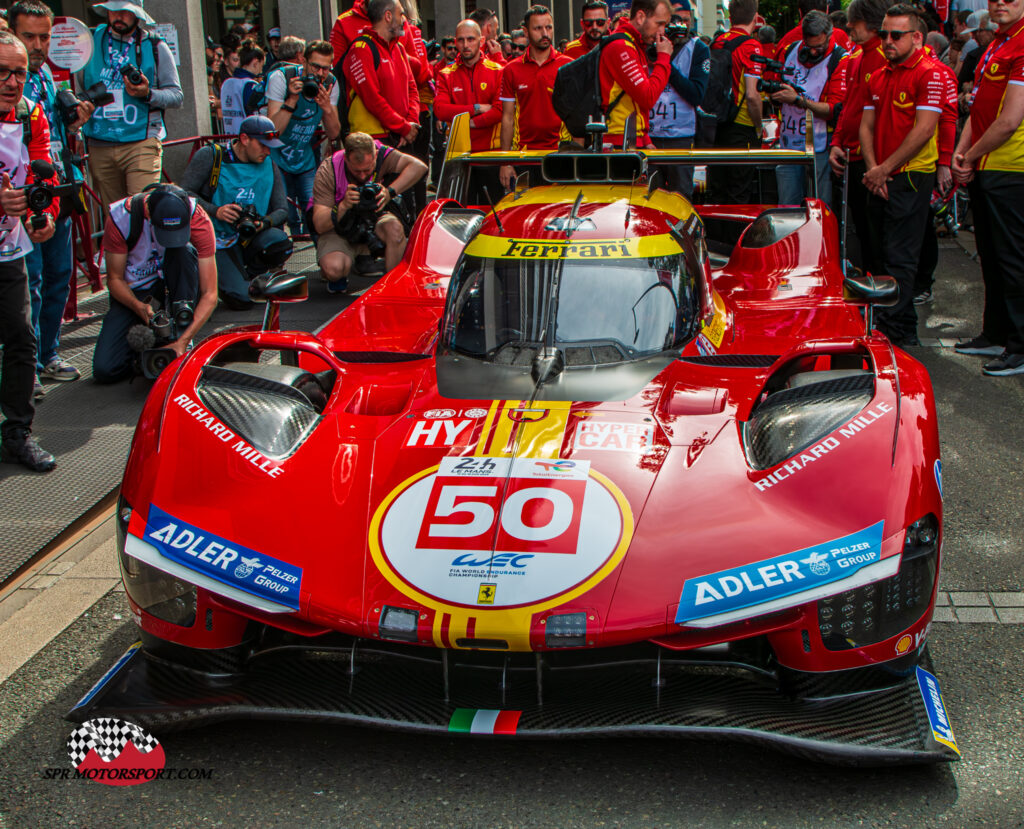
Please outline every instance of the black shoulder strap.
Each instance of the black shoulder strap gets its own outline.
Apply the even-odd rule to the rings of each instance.
[[[596,81],[597,87],[598,103],[601,99],[600,86],[600,54],[607,45],[615,41],[627,40],[630,37],[625,33],[622,32],[606,36],[599,42],[598,68]],[[618,105],[625,94],[625,90],[622,90],[614,100],[609,102],[608,106],[604,111],[604,115],[606,119],[613,109]]]
[[[829,56],[828,72],[829,78],[834,73],[840,61],[846,54],[844,50],[837,44],[833,49]]]
[[[725,42],[722,48],[730,52],[734,52],[739,46],[748,41],[754,39],[750,36],[745,35],[735,38],[733,38]]]
[[[145,208],[145,196],[141,194],[137,194],[131,198],[129,234],[126,240],[127,250],[130,253],[138,243],[141,237],[145,218],[144,210]]]
[[[373,39],[371,35],[365,33],[356,38],[352,45],[360,41],[366,43],[369,47],[373,56],[374,68],[379,70],[381,59],[379,48]]]
[[[15,106],[15,116],[17,121],[21,122],[23,130],[22,139],[26,147],[30,145],[32,138],[32,125],[31,121],[32,107],[26,98],[22,97]]]

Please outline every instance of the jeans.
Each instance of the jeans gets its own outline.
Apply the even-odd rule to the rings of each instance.
[[[9,262],[0,263],[0,344],[2,348],[2,368],[0,372],[0,410],[6,419],[0,426],[0,434],[7,436],[16,430],[30,429],[34,415],[33,389],[35,381],[36,340],[31,320],[31,305],[25,268],[22,258]]]
[[[289,202],[288,207],[288,226],[293,236],[303,233],[304,222],[302,218],[312,199],[316,167],[301,173],[291,173],[281,170]]]
[[[804,165],[789,164],[776,166],[776,178],[778,189],[778,204],[783,205],[801,205],[804,199],[811,197],[807,172]],[[832,196],[832,180],[827,151],[815,152],[815,174],[817,182],[817,198],[830,205]]]
[[[37,364],[37,373],[57,357],[60,328],[73,274],[73,262],[71,238],[73,220],[69,217],[57,222],[54,235],[46,242],[34,245],[33,250],[25,257],[32,307],[32,321],[38,345]]]
[[[112,383],[132,376],[137,355],[127,341],[129,329],[136,325],[143,324],[142,318],[126,306],[111,298],[110,307],[103,320],[94,350],[93,363],[93,376],[97,383]],[[169,308],[173,302],[181,300],[198,301],[199,291],[198,254],[192,244],[181,248],[170,248],[166,250],[162,266],[163,278],[145,288],[133,289],[136,298],[143,302],[149,295],[160,299],[164,308]]]

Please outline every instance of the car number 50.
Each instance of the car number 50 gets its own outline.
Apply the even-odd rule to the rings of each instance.
[[[563,534],[573,522],[574,512],[573,500],[567,493],[548,487],[534,486],[515,491],[506,500],[501,511],[501,527],[509,536],[524,541],[549,541]],[[493,528],[496,508],[492,505],[498,494],[498,486],[445,485],[440,491],[434,511],[434,518],[449,518],[464,512],[470,516],[470,521],[455,523],[428,523],[428,535],[432,537],[446,537],[465,538],[479,536]],[[533,506],[532,512],[538,512],[533,501],[544,500],[550,504],[545,522],[536,526],[526,523],[525,516],[528,505]]]

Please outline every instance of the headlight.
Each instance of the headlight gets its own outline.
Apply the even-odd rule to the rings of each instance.
[[[869,373],[824,381],[779,391],[771,395],[757,407],[743,429],[744,448],[750,466],[757,470],[767,469],[802,451],[852,418],[871,402],[873,391],[873,378]]]
[[[119,499],[117,515],[117,539],[121,572],[126,591],[135,604],[151,615],[168,622],[185,627],[190,627],[196,622],[197,590],[195,586],[180,580],[125,553],[125,537],[132,510],[123,499]]]
[[[197,388],[198,397],[210,411],[268,458],[280,460],[290,456],[321,420],[315,401],[298,386],[317,382],[313,375],[292,367],[251,364],[234,364],[227,366],[206,366]],[[313,395],[319,390],[313,387]]]

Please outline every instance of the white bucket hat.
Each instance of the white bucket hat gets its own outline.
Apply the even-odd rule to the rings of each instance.
[[[130,12],[136,16],[138,20],[148,25],[154,25],[155,21],[143,8],[143,0],[107,0],[107,2],[99,3],[92,7],[101,16],[106,17],[108,11],[126,11]]]

